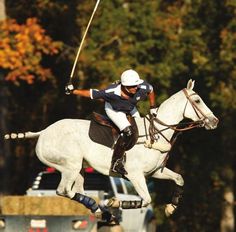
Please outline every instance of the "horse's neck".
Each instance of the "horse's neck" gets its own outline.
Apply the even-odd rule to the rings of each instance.
[[[162,103],[158,109],[157,118],[165,124],[168,125],[173,125],[177,124],[181,121],[183,120],[184,107],[186,103],[183,99],[183,93],[184,92],[180,91],[179,92],[173,95]],[[159,130],[161,131],[161,132],[165,137],[160,136],[160,140],[167,140],[165,139],[166,137],[169,141],[170,140],[174,133],[174,129],[168,129],[166,125],[162,125],[159,123],[155,123],[155,127]],[[147,132],[148,134],[148,129],[150,125],[149,121],[147,119],[144,124],[144,119],[136,119],[139,129],[139,133],[142,137],[146,137],[144,136]]]
[[[157,118],[166,124],[170,125],[177,124],[182,120],[183,120],[184,110],[186,102],[187,101],[182,101],[184,96],[184,100],[186,100],[182,91],[179,91],[163,102],[158,109]]]

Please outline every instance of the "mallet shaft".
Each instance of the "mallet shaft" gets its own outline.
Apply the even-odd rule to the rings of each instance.
[[[100,0],[97,0],[97,1],[92,14],[89,21],[85,31],[84,33],[79,47],[77,53],[73,66],[70,76],[70,82],[72,78],[73,78],[75,69],[77,64],[80,53],[85,39],[87,33],[93,18],[99,4]]]

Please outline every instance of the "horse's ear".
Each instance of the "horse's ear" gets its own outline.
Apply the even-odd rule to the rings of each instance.
[[[187,88],[188,90],[192,90],[194,88],[195,80],[190,79],[187,84]]]

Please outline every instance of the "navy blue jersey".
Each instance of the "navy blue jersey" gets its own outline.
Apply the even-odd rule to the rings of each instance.
[[[133,96],[128,99],[125,99],[121,97],[121,84],[113,84],[111,85],[107,88],[103,90],[99,90],[91,89],[91,98],[94,99],[103,99],[107,102],[109,102],[114,110],[121,111],[126,113],[130,113],[134,108],[140,100],[145,100],[148,94],[153,91],[153,87],[148,83],[145,80],[142,84],[138,85],[137,91]]]

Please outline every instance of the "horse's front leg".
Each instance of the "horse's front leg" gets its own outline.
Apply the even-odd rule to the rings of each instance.
[[[181,197],[182,199],[184,181],[181,175],[177,173],[172,171],[166,167],[162,169],[158,169],[152,176],[152,177],[160,179],[164,179],[173,180],[175,183],[175,188],[172,194],[171,202],[170,203],[166,205],[165,212],[167,216],[169,216],[174,213],[174,212],[179,204]]]
[[[143,174],[141,173],[134,173],[130,174],[130,171],[127,177],[132,183],[139,196],[141,197],[141,200],[125,200],[119,201],[118,199],[114,198],[111,199],[105,204],[109,207],[120,207],[123,209],[131,209],[145,207],[151,203],[151,197],[148,191],[145,178]]]
[[[139,196],[142,198],[142,203],[141,207],[145,207],[151,203],[151,196],[150,196],[146,182],[145,175],[144,177],[143,173],[134,173],[130,174],[130,172],[127,177],[132,183]]]

